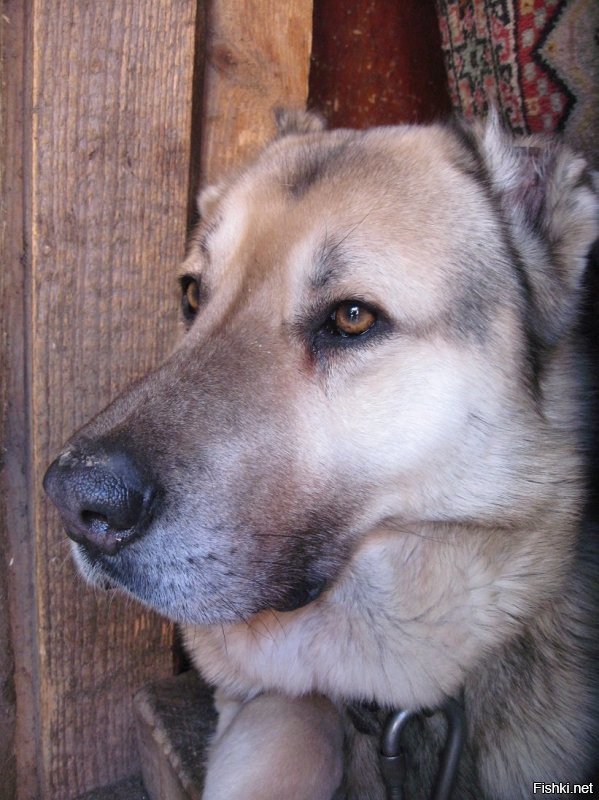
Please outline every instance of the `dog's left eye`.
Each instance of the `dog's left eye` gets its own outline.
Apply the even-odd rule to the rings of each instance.
[[[198,311],[200,303],[200,281],[193,276],[187,275],[182,277],[180,281],[182,292],[182,309],[184,317],[188,321],[192,321],[195,317]]]
[[[339,335],[347,337],[359,336],[367,332],[375,323],[377,319],[372,310],[357,302],[352,301],[342,303],[335,308],[330,316],[331,330]]]

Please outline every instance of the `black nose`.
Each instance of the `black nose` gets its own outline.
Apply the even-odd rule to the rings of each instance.
[[[68,536],[77,542],[86,543],[105,554],[114,555],[120,548],[134,540],[147,529],[156,495],[156,489],[131,456],[120,450],[110,450],[99,446],[79,449],[68,449],[49,466],[43,481],[44,489],[59,510]]]

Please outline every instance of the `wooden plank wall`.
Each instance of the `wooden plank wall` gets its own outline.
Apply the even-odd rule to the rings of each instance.
[[[1,175],[0,212],[0,412],[0,559],[0,585],[2,589],[0,644],[3,653],[0,663],[0,712],[2,721],[0,731],[0,799],[13,800],[17,790],[17,748],[22,753],[22,773],[35,772],[34,732],[30,723],[34,706],[29,634],[22,607],[32,610],[33,578],[31,567],[31,541],[27,510],[26,457],[27,428],[25,418],[25,345],[24,340],[25,308],[24,189],[23,141],[25,134],[23,107],[24,79],[24,48],[26,21],[23,5],[17,0],[3,0],[0,19],[0,171]],[[17,718],[16,682],[22,692]],[[15,675],[15,662],[18,658],[18,671]]]
[[[88,589],[75,573],[61,524],[40,490],[44,470],[65,439],[133,379],[160,361],[172,346],[178,331],[178,298],[173,274],[184,248],[191,187],[200,171],[210,178],[255,150],[272,133],[271,107],[278,104],[304,105],[307,93],[312,7],[311,0],[297,0],[289,12],[275,0],[214,0],[206,8],[195,0],[1,0],[3,31],[3,108],[8,110],[10,132],[1,149],[5,198],[1,228],[7,257],[1,285],[3,402],[5,453],[1,478],[7,502],[0,548],[0,602],[8,596],[11,626],[10,641],[0,623],[0,676],[7,688],[0,701],[1,798],[69,800],[93,787],[110,783],[137,769],[130,700],[138,686],[172,672],[172,626],[133,603]],[[205,103],[201,114],[203,54],[198,52],[206,12],[208,20]]]

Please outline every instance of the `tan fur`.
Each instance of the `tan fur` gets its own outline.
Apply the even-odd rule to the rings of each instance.
[[[263,800],[270,797],[287,797],[296,800],[330,800],[341,781],[343,770],[342,752],[343,732],[340,718],[332,704],[323,697],[311,696],[295,699],[269,694],[262,694],[246,703],[216,698],[219,714],[219,728],[212,745],[203,800]]]
[[[346,703],[374,701],[384,708],[436,708],[446,697],[464,694],[469,731],[456,798],[528,798],[534,780],[588,780],[597,741],[597,675],[592,673],[597,636],[590,564],[597,556],[578,529],[585,482],[580,444],[579,348],[574,331],[587,253],[597,233],[598,204],[581,159],[561,146],[535,139],[513,142],[492,122],[476,131],[439,126],[324,132],[319,120],[292,113],[279,119],[282,135],[253,164],[201,195],[203,218],[181,272],[201,281],[201,310],[171,359],[85,428],[69,447],[79,450],[112,430],[141,444],[164,491],[164,506],[146,535],[106,561],[76,550],[79,563],[91,580],[104,575],[144,602],[185,624],[186,643],[197,667],[219,690],[224,712],[211,757],[205,800],[242,797],[320,799],[377,800],[383,797],[374,737],[356,732],[345,715]],[[410,737],[413,761],[407,797],[418,798],[432,786],[440,721],[434,717]],[[378,325],[359,342],[326,338],[327,311],[349,299],[376,309]],[[316,585],[321,593],[305,605],[294,598]]]

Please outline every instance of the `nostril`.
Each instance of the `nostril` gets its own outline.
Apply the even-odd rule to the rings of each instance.
[[[80,519],[82,523],[96,531],[104,529],[119,532],[131,529],[142,521],[152,502],[153,493],[149,492],[143,495],[139,492],[124,489],[120,491],[111,493],[108,497],[97,496],[89,508],[82,509],[80,513]]]
[[[104,478],[101,490],[87,491],[86,503],[80,513],[81,520],[94,526],[102,523],[114,531],[125,531],[139,524],[143,519],[151,497],[151,491],[147,492],[148,496],[147,500],[144,494],[127,486],[119,476],[118,480],[112,476],[112,486],[107,486],[108,481]]]
[[[83,510],[80,515],[81,522],[87,527],[96,529],[101,528],[106,530],[110,527],[108,519],[105,515],[97,512]]]
[[[100,513],[92,511],[83,510],[81,513],[81,518],[84,523],[89,524],[97,520],[106,523],[108,526],[108,520],[106,516]]]

